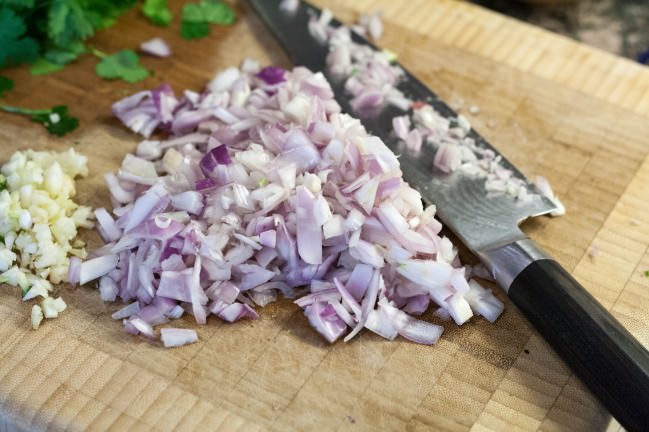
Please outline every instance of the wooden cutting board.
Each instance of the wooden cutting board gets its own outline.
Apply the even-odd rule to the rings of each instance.
[[[390,343],[367,331],[350,343],[326,344],[311,328],[298,308],[286,300],[262,309],[260,320],[227,325],[212,319],[198,331],[201,343],[167,351],[159,344],[125,334],[109,314],[120,306],[101,302],[95,287],[60,288],[70,308],[57,320],[45,322],[39,331],[29,330],[30,305],[21,302],[15,289],[2,286],[0,300],[0,430],[268,430],[497,430],[617,430],[610,418],[503,295],[507,310],[494,326],[478,318],[461,327],[450,325],[436,347],[418,346],[400,339]],[[480,106],[479,115],[468,115],[475,127],[528,175],[547,175],[569,211],[563,218],[541,218],[527,223],[524,229],[567,268],[644,344],[649,346],[649,279],[642,274],[649,266],[649,143],[649,71],[638,65],[473,6],[449,0],[365,1],[319,0],[350,21],[361,11],[384,9],[387,32],[379,43],[399,54],[401,61],[453,105]],[[22,68],[7,72],[18,84],[5,103],[34,107],[65,103],[81,118],[81,128],[63,139],[48,137],[38,125],[9,115],[0,115],[0,160],[5,161],[13,151],[26,148],[62,150],[72,146],[89,157],[91,176],[79,182],[79,201],[95,206],[110,206],[102,175],[117,168],[125,153],[133,150],[138,139],[111,117],[110,104],[127,94],[168,81],[176,89],[201,89],[214,72],[250,56],[266,63],[289,64],[261,23],[239,3],[240,20],[233,28],[215,28],[207,40],[188,42],[178,39],[178,18],[169,30],[153,27],[134,11],[92,42],[106,53],[136,45],[157,34],[170,41],[175,54],[169,59],[143,58],[144,65],[155,70],[155,76],[138,85],[101,81],[92,72],[97,59],[86,57],[59,73],[34,79]],[[93,246],[99,243],[96,235],[83,233]],[[194,328],[190,318],[178,324]]]

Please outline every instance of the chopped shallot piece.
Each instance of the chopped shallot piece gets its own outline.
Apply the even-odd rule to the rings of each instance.
[[[555,194],[550,185],[548,180],[542,176],[537,176],[534,181],[535,186],[538,188],[542,195],[548,198],[557,208],[551,212],[550,215],[555,216],[560,216],[565,215],[565,207],[559,199]]]
[[[280,10],[287,13],[294,13],[298,8],[300,4],[300,0],[282,0],[279,6]]]
[[[154,38],[144,42],[140,46],[140,51],[153,56],[162,57],[167,57],[171,55],[171,50],[169,46],[163,39],[159,37]]]
[[[588,253],[589,257],[594,258],[600,255],[601,251],[599,247],[597,245],[593,245],[588,249]]]
[[[460,167],[462,161],[461,156],[462,158],[460,147],[452,144],[441,144],[435,156],[434,165],[442,171],[448,173],[455,171],[456,169]]]
[[[163,343],[166,348],[177,347],[193,343],[198,342],[198,336],[195,330],[191,329],[169,328],[162,328],[160,331],[161,339]]]
[[[358,21],[358,26],[354,28],[362,34],[366,34],[370,36],[373,40],[379,39],[383,33],[382,12],[376,12],[371,14],[365,14],[361,15]]]
[[[402,140],[406,140],[410,131],[410,126],[411,124],[409,116],[399,116],[393,118],[393,128],[396,136]]]

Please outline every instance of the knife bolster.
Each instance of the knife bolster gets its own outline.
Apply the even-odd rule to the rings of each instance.
[[[535,242],[526,238],[508,244],[488,249],[478,253],[481,260],[487,268],[498,285],[508,294],[511,284],[519,274],[532,263],[538,260],[551,258]]]

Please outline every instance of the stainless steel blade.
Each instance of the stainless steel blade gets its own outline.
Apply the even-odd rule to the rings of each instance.
[[[432,168],[435,150],[431,145],[424,145],[419,153],[411,154],[403,150],[399,141],[392,132],[392,118],[405,112],[393,106],[388,106],[375,116],[360,119],[369,132],[380,137],[391,150],[400,155],[400,161],[405,180],[420,192],[425,202],[436,205],[439,218],[476,254],[527,238],[518,227],[519,223],[527,218],[548,213],[557,208],[551,201],[541,196],[536,189],[514,165],[502,156],[502,166],[512,171],[514,176],[524,181],[533,199],[524,202],[518,201],[506,194],[488,195],[485,188],[485,179],[459,173],[445,174]],[[280,0],[250,0],[251,4],[297,66],[302,65],[314,71],[322,71],[327,77],[344,112],[354,114],[341,81],[327,72],[325,61],[329,46],[316,40],[309,32],[308,21],[311,16],[319,16],[319,9],[303,1],[295,12],[289,14],[279,9]],[[398,87],[408,98],[427,102],[445,117],[455,119],[458,115],[421,82],[404,68],[405,77]],[[492,149],[497,155],[501,154],[472,129],[469,135],[480,147]],[[357,34],[353,34],[354,41],[377,49],[374,45]],[[331,24],[336,27],[342,24],[334,19]]]

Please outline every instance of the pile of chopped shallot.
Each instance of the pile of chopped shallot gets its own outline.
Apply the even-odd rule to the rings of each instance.
[[[114,207],[112,216],[105,208],[96,210],[97,227],[106,244],[85,261],[71,267],[70,279],[83,284],[98,278],[101,297],[107,301],[123,300],[127,305],[115,314],[129,333],[157,338],[154,328],[190,312],[198,324],[205,324],[210,314],[232,323],[242,318],[259,318],[255,309],[277,299],[278,295],[295,299],[316,331],[331,343],[342,337],[348,342],[364,327],[389,340],[399,335],[418,343],[434,344],[444,330],[441,326],[415,318],[433,305],[436,316],[461,324],[477,314],[492,322],[503,312],[503,304],[487,289],[469,279],[450,240],[439,234],[442,226],[435,216],[435,206],[424,209],[420,194],[403,181],[398,159],[378,137],[369,135],[358,120],[342,112],[325,77],[299,66],[290,71],[271,66],[263,68],[249,59],[239,68],[232,67],[219,73],[201,93],[186,90],[178,97],[168,85],[133,95],[114,104],[113,111],[126,126],[145,137],[134,154],[127,154],[118,172],[106,176]],[[198,340],[192,329],[162,329],[164,346],[176,346]]]

